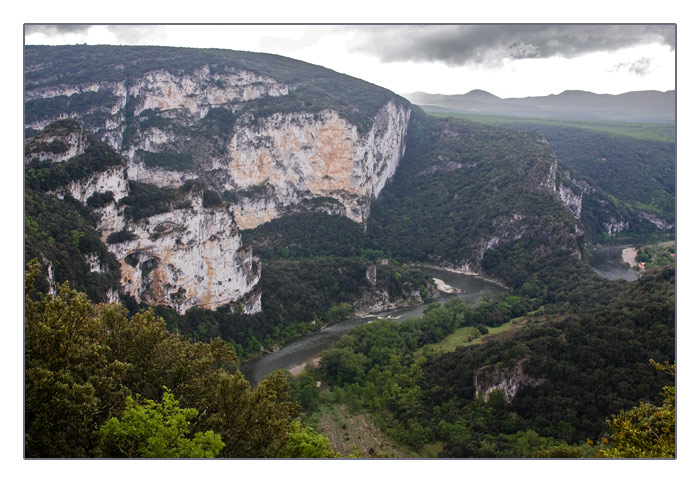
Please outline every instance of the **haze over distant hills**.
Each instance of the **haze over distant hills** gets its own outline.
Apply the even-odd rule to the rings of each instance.
[[[617,95],[595,93],[577,90],[568,90],[555,95],[519,98],[501,98],[482,90],[473,90],[465,94],[457,95],[429,94],[420,91],[403,96],[428,111],[449,111],[533,118],[547,118],[579,120],[675,123],[676,95],[675,90],[663,92],[659,91],[642,91],[630,92]]]

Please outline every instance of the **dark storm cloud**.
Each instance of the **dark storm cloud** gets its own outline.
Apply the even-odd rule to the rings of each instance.
[[[507,59],[545,58],[559,56],[570,58],[594,52],[615,50],[640,44],[654,42],[663,44],[675,49],[675,27],[671,25],[388,25],[384,26],[354,26],[348,28],[360,34],[361,39],[355,49],[375,55],[385,62],[402,61],[424,61],[439,62],[455,66],[470,64],[496,65]]]
[[[92,25],[82,24],[27,24],[25,27],[25,33],[29,35],[37,33],[42,33],[48,36],[56,36],[65,34],[82,33],[87,32]]]

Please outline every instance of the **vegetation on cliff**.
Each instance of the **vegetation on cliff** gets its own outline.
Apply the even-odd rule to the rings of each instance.
[[[71,289],[67,283],[58,285],[56,296],[37,293],[34,288],[39,268],[38,262],[31,260],[25,280],[25,456],[30,457],[87,457],[100,456],[123,457],[283,457],[305,453],[311,433],[294,421],[298,406],[288,400],[288,380],[280,373],[273,374],[253,389],[237,369],[239,360],[232,346],[218,338],[208,343],[191,343],[167,330],[164,321],[148,310],[129,317],[125,308],[119,304],[93,305],[84,294]]]

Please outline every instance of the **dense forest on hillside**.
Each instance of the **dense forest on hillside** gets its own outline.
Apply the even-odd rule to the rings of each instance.
[[[119,263],[102,242],[95,226],[95,221],[91,211],[81,203],[69,197],[62,200],[26,186],[24,196],[24,255],[26,260],[37,259],[41,261],[43,266],[42,275],[36,282],[36,290],[46,293],[51,287],[48,279],[49,265],[55,282],[69,281],[75,288],[88,294],[89,298],[95,302],[105,300],[109,291],[117,292],[120,287],[120,272]],[[91,271],[87,258],[92,256],[104,271]]]
[[[577,178],[584,180],[599,191],[584,199],[582,219],[588,233],[599,236],[606,234],[601,221],[616,213],[629,221],[628,236],[648,235],[655,229],[643,216],[638,215],[640,211],[654,215],[671,224],[675,223],[676,177],[675,140],[676,136],[675,125],[667,124],[649,124],[559,121],[509,118],[497,116],[485,116],[456,113],[430,113],[441,118],[458,118],[528,132],[536,132],[545,137],[564,167],[570,169]]]
[[[329,395],[302,390],[306,379],[302,378],[291,391],[307,412],[313,412],[322,401],[335,401],[374,415],[376,423],[397,441],[418,451],[427,444],[441,447],[441,457],[524,457],[562,455],[569,457],[593,457],[596,451],[584,441],[599,443],[609,440],[611,431],[606,422],[612,413],[633,407],[642,400],[661,403],[660,388],[673,383],[667,374],[658,372],[648,363],[649,359],[673,360],[675,348],[675,280],[673,267],[652,271],[635,283],[603,281],[592,275],[582,264],[572,261],[568,269],[550,271],[554,265],[548,262],[515,292],[475,308],[457,301],[446,306],[429,306],[422,319],[397,324],[389,320],[355,329],[324,353],[319,366],[310,376],[328,382],[332,387]],[[512,328],[493,336],[470,335],[468,340],[476,340],[447,353],[417,350],[461,327],[497,327],[508,321]],[[515,395],[497,389],[484,395],[483,391],[505,379],[518,386]]]
[[[438,119],[417,111],[412,117],[402,168],[385,188],[373,206],[367,230],[373,247],[412,259],[453,263],[467,260],[476,265],[490,238],[512,238],[517,233],[527,233],[527,237],[543,237],[553,246],[576,248],[576,237],[573,219],[542,184],[550,170],[551,152],[537,135],[493,128],[455,119]]]

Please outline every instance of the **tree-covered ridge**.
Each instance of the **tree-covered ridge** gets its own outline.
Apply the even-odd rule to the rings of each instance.
[[[595,191],[584,196],[582,219],[587,231],[593,236],[605,234],[604,223],[611,218],[623,218],[629,222],[628,233],[642,235],[655,230],[655,226],[639,214],[640,211],[654,215],[669,223],[675,222],[675,147],[676,135],[675,124],[650,124],[558,121],[473,115],[461,113],[447,113],[431,112],[436,117],[453,117],[517,130],[538,132],[545,137],[555,152],[563,167],[571,171],[574,177],[589,184]]]
[[[466,261],[478,268],[483,253],[503,240],[532,237],[541,238],[552,246],[578,250],[575,221],[558,200],[549,182],[555,160],[552,150],[537,135],[486,126],[456,119],[440,119],[428,116],[421,112],[414,112],[408,131],[406,153],[396,174],[373,205],[367,228],[370,248],[384,250],[408,259],[448,263],[462,263]]]
[[[664,401],[660,407],[645,402],[627,411],[622,411],[613,418],[609,425],[613,431],[611,447],[605,449],[602,453],[602,457],[619,458],[674,458],[676,454],[676,401],[675,386],[663,386],[661,393]],[[661,364],[656,362],[652,359],[650,363],[658,370],[675,377],[675,365],[668,362]]]
[[[646,274],[640,281],[631,284],[605,281],[593,277],[582,264],[573,264],[550,279],[536,275],[511,295],[503,294],[500,298],[475,308],[459,302],[427,309],[423,318],[401,324],[387,321],[356,328],[323,354],[319,369],[312,375],[332,385],[330,396],[303,390],[303,379],[291,390],[304,409],[313,411],[318,398],[345,403],[358,410],[369,411],[391,438],[418,451],[424,445],[438,445],[446,457],[593,457],[597,452],[585,441],[603,443],[610,439],[609,416],[645,401],[660,404],[658,389],[670,382],[668,376],[654,370],[647,361],[673,358],[675,347],[675,278],[673,269],[662,269]],[[517,316],[517,327],[443,354],[415,350],[459,328],[474,325],[498,326]],[[516,386],[515,394],[496,389],[503,380],[506,388]],[[541,266],[543,275],[554,267],[546,262]]]
[[[371,126],[373,117],[382,106],[392,99],[400,103],[409,104],[406,100],[381,87],[316,65],[276,55],[219,49],[209,49],[139,46],[25,46],[25,87],[29,89],[95,82],[130,82],[149,72],[163,70],[177,74],[191,73],[207,65],[212,73],[223,73],[232,69],[243,70],[269,77],[294,88],[288,96],[254,100],[246,109],[261,117],[273,112],[316,112],[326,109],[333,109],[364,132]],[[48,108],[55,110],[74,110],[84,103],[104,103],[110,99],[97,99],[108,95],[106,91],[93,93],[83,93],[70,98],[38,99],[27,102],[27,116],[32,119],[36,110],[38,116]]]
[[[32,157],[38,158],[40,154],[45,152],[58,154],[67,152],[70,147],[60,139],[55,138],[64,138],[68,137],[72,134],[78,134],[82,133],[82,127],[79,122],[73,119],[63,119],[51,123],[39,132],[28,132],[25,136],[25,159],[29,158],[29,162],[32,163]]]
[[[569,166],[626,205],[666,217],[674,218],[675,206],[675,142],[666,142],[634,139],[627,136],[618,136],[581,129],[552,126],[547,126],[510,123],[509,127],[529,130],[535,128],[544,135],[560,159]]]

